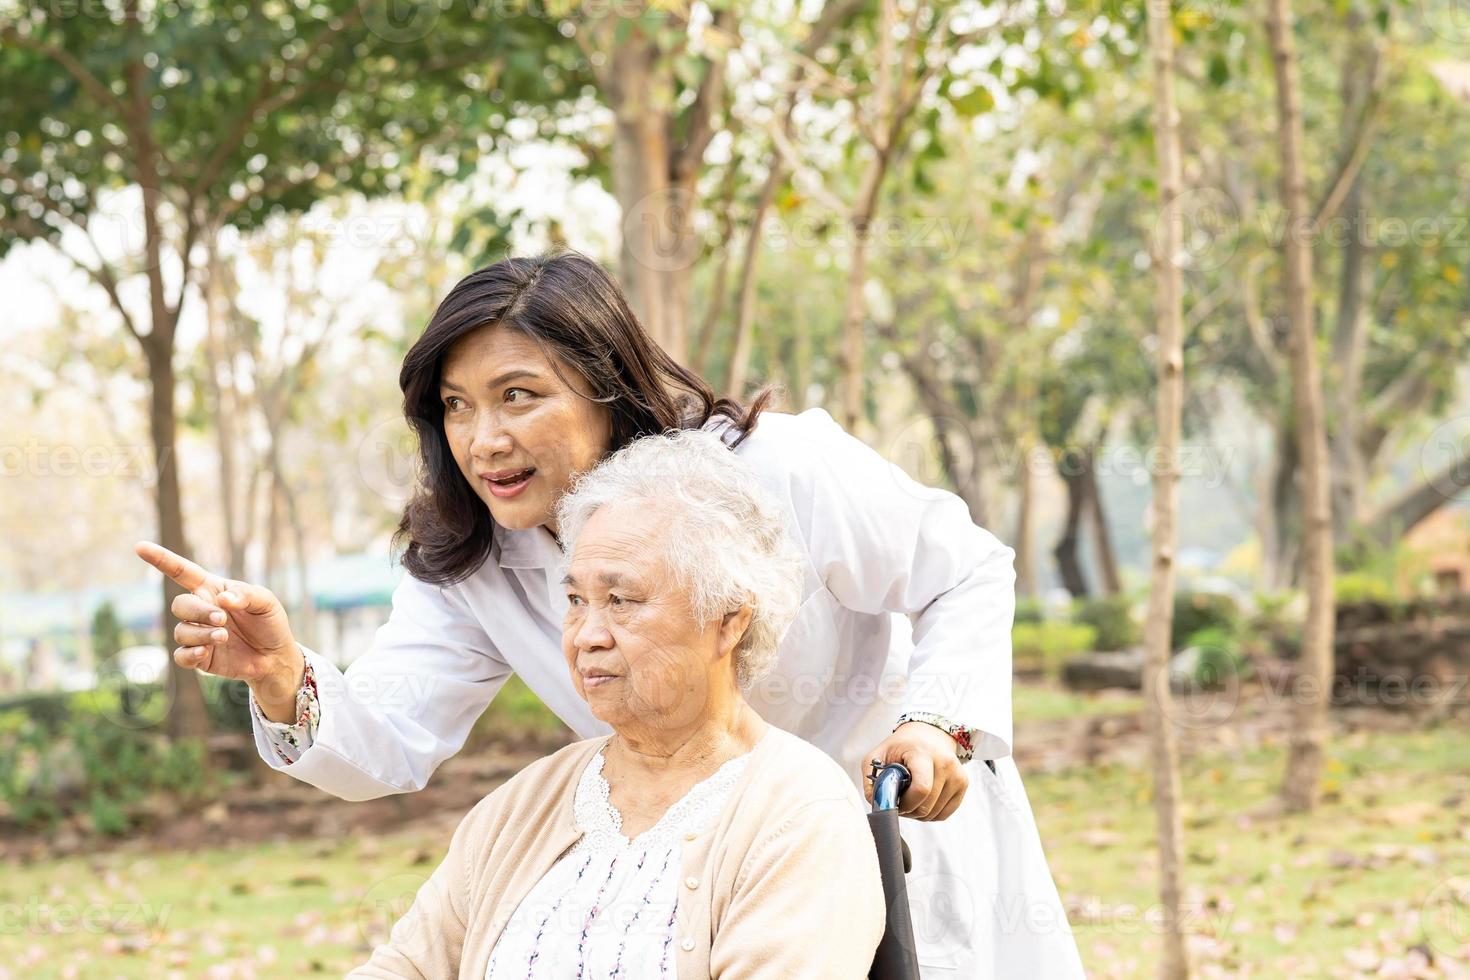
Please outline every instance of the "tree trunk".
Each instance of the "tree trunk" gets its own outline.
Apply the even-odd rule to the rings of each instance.
[[[1330,440],[1333,537],[1336,546],[1348,546],[1362,520],[1367,474],[1361,447],[1360,430],[1361,380],[1367,337],[1368,305],[1365,301],[1365,291],[1371,289],[1373,273],[1371,263],[1365,261],[1367,249],[1357,226],[1357,216],[1365,206],[1365,195],[1358,177],[1344,199],[1353,231],[1343,251],[1336,329],[1333,344],[1333,367],[1337,376],[1333,385],[1334,425]]]
[[[206,276],[204,283],[207,329],[205,345],[208,381],[214,408],[214,424],[219,462],[220,502],[228,578],[245,579],[244,556],[246,540],[240,532],[238,515],[236,450],[240,443],[235,430],[238,402],[234,376],[236,366],[229,354],[233,347],[224,339],[229,327],[223,305],[221,273],[212,235],[207,243]]]
[[[1334,621],[1332,527],[1327,445],[1314,322],[1310,216],[1305,181],[1299,81],[1290,0],[1268,0],[1268,21],[1277,91],[1282,200],[1286,217],[1285,255],[1287,296],[1290,320],[1293,401],[1301,460],[1304,567],[1308,606],[1294,698],[1294,720],[1281,796],[1289,811],[1311,810],[1318,800],[1325,762],[1328,696],[1332,667]]]
[[[1095,450],[1089,450],[1087,457],[1088,465],[1083,474],[1086,484],[1087,518],[1092,529],[1094,550],[1101,580],[1102,595],[1115,596],[1122,593],[1121,577],[1107,522],[1096,473]]]
[[[689,259],[687,253],[692,244],[688,201],[682,201],[668,179],[667,115],[640,99],[618,112],[612,148],[614,192],[622,211],[622,244],[619,273],[633,310],[654,340],[677,359],[683,360],[685,326],[678,311],[669,305],[678,292],[669,281]],[[641,58],[630,55],[623,60],[629,88],[653,85],[651,42]]]
[[[1079,530],[1086,507],[1087,484],[1083,474],[1083,451],[1069,449],[1062,452],[1058,460],[1057,471],[1067,491],[1067,510],[1063,530],[1053,550],[1063,584],[1074,598],[1084,598],[1091,594],[1078,554]]]
[[[859,419],[863,416],[864,389],[863,368],[863,330],[866,307],[864,291],[869,246],[868,215],[857,215],[849,222],[849,229],[854,238],[849,254],[849,264],[842,325],[839,361],[842,396],[842,423],[849,432],[856,433]]]
[[[809,407],[811,402],[813,345],[810,325],[803,307],[798,303],[793,311],[793,358],[794,364],[792,384],[795,390],[791,394],[792,410],[801,411]]]
[[[1023,438],[1019,443],[1021,449],[1017,496],[1017,512],[1013,542],[1015,557],[1016,589],[1019,596],[1035,599],[1038,595],[1033,538],[1034,479],[1031,468],[1031,444],[1029,438]]]
[[[1363,374],[1371,315],[1374,264],[1363,225],[1370,202],[1359,161],[1340,209],[1348,221],[1349,237],[1342,250],[1336,322],[1332,339],[1331,374],[1335,425],[1330,433],[1333,532],[1335,547],[1349,546],[1365,518],[1368,461],[1364,453],[1362,436]],[[1347,168],[1358,149],[1377,78],[1378,48],[1365,32],[1367,17],[1356,7],[1348,12],[1347,25],[1350,35],[1341,72],[1341,104],[1339,169]]]
[[[703,377],[710,373],[709,359],[714,336],[724,313],[734,241],[735,225],[732,215],[738,172],[737,160],[732,159],[727,167],[721,190],[720,235],[720,255],[710,292],[710,298],[692,349],[690,367]]]
[[[694,213],[697,207],[696,185],[725,91],[725,44],[730,43],[737,31],[735,8],[722,5],[715,10],[708,34],[722,38],[705,58],[705,73],[690,105],[680,106],[673,57],[662,54],[658,43],[637,20],[604,19],[601,24],[607,62],[598,79],[615,118],[612,150],[613,190],[622,211],[622,242],[619,273],[631,305],[650,334],[676,361],[687,360],[693,269],[702,251],[694,232]],[[674,143],[675,131],[682,130],[682,142]]]
[[[743,394],[747,379],[754,331],[756,284],[756,274],[761,244],[764,220],[780,187],[786,178],[786,170],[779,161],[773,159],[748,229],[740,275],[740,290],[737,302],[736,325],[724,391],[733,398],[740,398]]]
[[[266,545],[263,566],[263,578],[267,587],[276,590],[281,590],[281,583],[276,576],[276,564],[279,553],[280,529],[280,486],[273,474],[267,473],[265,484],[267,505]]]
[[[1299,580],[1300,539],[1299,452],[1295,426],[1287,418],[1274,434],[1271,468],[1267,477],[1260,518],[1263,547],[1263,561],[1266,567],[1268,591],[1279,591],[1294,587]]]
[[[275,458],[273,474],[285,506],[287,521],[292,533],[293,552],[296,560],[297,574],[300,591],[292,620],[300,623],[300,636],[305,643],[314,644],[321,639],[316,632],[316,612],[309,573],[309,551],[304,523],[298,509],[296,497],[280,468],[279,459]],[[275,457],[274,446],[271,455]]]
[[[175,328],[189,279],[190,255],[180,255],[185,270],[177,305],[171,310],[167,302],[162,258],[165,235],[157,211],[163,199],[159,184],[158,151],[152,139],[146,70],[140,60],[127,67],[130,96],[129,132],[135,144],[136,164],[142,195],[145,257],[150,317],[150,333],[139,338],[148,362],[150,382],[150,431],[157,469],[156,497],[160,545],[181,555],[191,553],[184,536],[180,483],[177,468],[177,428],[175,402],[175,372],[173,362]],[[166,722],[170,738],[206,737],[210,728],[198,672],[178,666],[170,657],[171,707]],[[172,649],[172,601],[183,590],[165,575],[162,584],[164,649]]]
[[[1160,468],[1154,473],[1151,584],[1144,630],[1145,659],[1142,677],[1152,768],[1159,863],[1160,897],[1164,918],[1159,976],[1165,980],[1182,980],[1190,975],[1190,963],[1181,914],[1183,854],[1179,758],[1171,721],[1171,697],[1168,667],[1171,656],[1179,476],[1178,458],[1184,389],[1182,272],[1176,261],[1183,251],[1183,228],[1178,203],[1182,190],[1178,111],[1175,98],[1172,11],[1169,0],[1150,0],[1146,8],[1154,83],[1154,115],[1163,237],[1153,261],[1157,278],[1158,354],[1157,428]]]
[[[162,546],[179,554],[189,555],[191,550],[185,538],[176,448],[177,428],[174,400],[175,376],[172,360],[172,345],[153,344],[151,334],[148,355],[150,383],[150,432],[155,455],[157,480],[156,490],[159,542]],[[169,683],[172,694],[171,707],[167,719],[167,730],[170,738],[203,737],[209,733],[209,722],[198,672],[178,666],[170,656]],[[172,637],[172,602],[184,590],[165,575],[162,586],[164,648],[170,650],[175,646]]]
[[[1378,511],[1366,529],[1370,538],[1385,547],[1392,545],[1420,522],[1457,497],[1465,489],[1470,486],[1470,442],[1461,439],[1456,457],[1442,468],[1429,476],[1420,484],[1405,491]]]

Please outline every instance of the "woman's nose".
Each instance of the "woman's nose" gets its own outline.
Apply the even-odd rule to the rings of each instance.
[[[611,644],[611,635],[605,624],[602,615],[594,609],[588,609],[574,629],[573,642],[575,649],[579,652],[608,648]]]
[[[471,455],[477,458],[488,459],[509,453],[514,445],[508,430],[493,413],[487,413],[478,420],[472,438],[470,449]]]

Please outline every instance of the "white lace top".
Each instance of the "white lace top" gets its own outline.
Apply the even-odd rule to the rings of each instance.
[[[610,802],[609,786],[602,774],[605,758],[600,750],[584,770],[574,797],[574,823],[583,834],[521,901],[496,943],[486,973],[487,980],[578,979],[614,980],[674,977],[677,950],[673,950],[682,842],[708,828],[726,804],[750,757],[748,753],[727,762],[674,803],[652,827],[630,840],[622,835],[622,815]]]

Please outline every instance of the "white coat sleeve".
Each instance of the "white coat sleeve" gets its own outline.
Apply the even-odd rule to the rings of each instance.
[[[838,425],[825,411],[809,410],[786,425],[798,436],[793,444],[770,446],[788,457],[791,504],[815,570],[841,605],[862,613],[895,612],[912,616],[914,645],[902,712],[934,712],[975,731],[974,757],[988,760],[1009,755],[1012,735],[1011,689],[1012,677],[1011,628],[1015,608],[1013,550],[972,522],[967,505],[953,493],[922,485]]]
[[[473,725],[512,673],[457,589],[429,584],[406,575],[393,592],[391,617],[378,629],[372,647],[343,672],[323,656],[302,647],[316,680],[320,717],[308,745],[294,761],[284,760],[252,711],[256,749],[271,767],[346,800],[357,801],[422,789],[439,764],[461,749]]]

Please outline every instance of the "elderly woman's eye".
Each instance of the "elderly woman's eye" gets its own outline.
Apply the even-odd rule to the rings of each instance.
[[[527,389],[511,388],[505,392],[505,400],[512,403],[523,402],[532,394]]]
[[[581,596],[573,594],[569,594],[567,598],[570,606],[579,607],[584,603]]]

